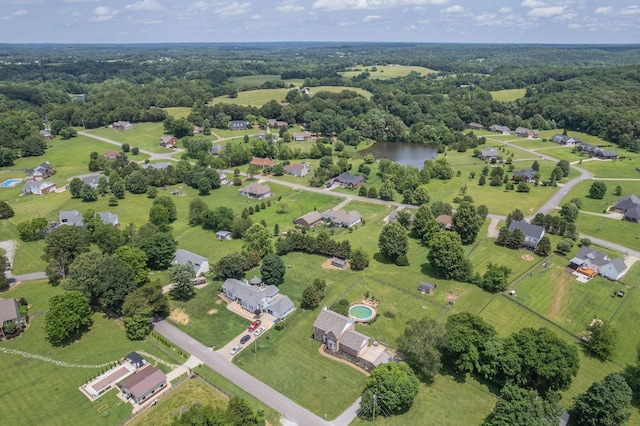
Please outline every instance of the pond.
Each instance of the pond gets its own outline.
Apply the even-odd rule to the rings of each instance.
[[[421,169],[425,160],[435,159],[437,155],[437,145],[430,145],[399,142],[377,142],[369,147],[358,152],[363,156],[369,153],[373,153],[376,159],[386,158],[394,161],[404,166],[409,165]]]

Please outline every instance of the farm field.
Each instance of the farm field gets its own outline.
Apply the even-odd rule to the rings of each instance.
[[[91,130],[90,133],[123,143],[128,143],[132,148],[136,147],[156,153],[170,153],[171,149],[166,148],[159,146],[160,138],[165,135],[164,131],[163,122],[154,123],[150,122],[134,123],[134,129],[127,131],[121,131],[105,127]],[[115,146],[107,149],[118,149]],[[104,147],[110,145],[103,143]]]
[[[272,100],[282,102],[290,89],[257,89],[238,93],[237,97],[233,98],[226,96],[217,97],[212,99],[210,103],[212,105],[219,103],[223,103],[253,106],[261,106]],[[359,88],[340,86],[319,86],[311,88],[312,95],[321,91],[326,91],[334,93],[339,93],[344,90],[354,91],[368,98],[373,95],[369,92]]]
[[[524,97],[527,89],[504,89],[506,90],[492,91],[490,92],[493,100],[498,101],[507,102],[511,102]]]
[[[110,425],[120,423],[131,414],[132,405],[123,403],[112,390],[100,398],[100,405],[94,405],[77,389],[90,378],[100,373],[100,368],[65,367],[34,358],[25,358],[19,355],[1,353],[0,366],[4,371],[20,371],[20,374],[6,374],[2,386],[29,398],[14,398],[12,402],[0,404],[0,416],[5,424],[36,424],[67,425],[71,417],[77,424]],[[129,342],[119,324],[99,313],[94,314],[94,323],[89,331],[84,334],[81,339],[63,347],[53,347],[45,340],[43,332],[44,316],[50,297],[63,291],[60,287],[53,287],[43,281],[35,281],[20,285],[4,293],[3,297],[25,297],[30,305],[31,323],[26,332],[19,337],[8,341],[0,342],[0,347],[40,355],[54,360],[83,365],[97,365],[119,360],[132,351],[141,350],[172,363],[179,361],[148,341]],[[105,411],[112,411],[108,416],[102,416]]]
[[[412,72],[415,72],[423,76],[434,73],[437,73],[437,71],[424,67],[418,66],[412,66],[396,65],[392,66],[386,65],[375,65],[378,71],[373,71],[370,69],[374,66],[367,66],[359,65],[353,68],[358,70],[349,70],[338,73],[343,77],[349,79],[358,75],[367,70],[370,72],[370,79],[378,79],[382,80],[407,76]]]

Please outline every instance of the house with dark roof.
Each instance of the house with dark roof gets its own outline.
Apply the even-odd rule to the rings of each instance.
[[[47,178],[51,176],[56,172],[49,162],[44,162],[34,168],[30,168],[25,170],[26,174],[34,180],[42,180]]]
[[[636,223],[640,222],[640,199],[634,194],[624,197],[623,197],[616,201],[613,205],[613,211],[619,213],[623,214],[623,220]]]
[[[355,358],[359,358],[364,351],[369,345],[369,337],[352,329],[347,329],[343,334],[339,342],[339,347],[340,351]]]
[[[509,127],[495,124],[489,127],[491,132],[496,132],[501,133],[509,136],[511,131]]]
[[[319,224],[324,224],[324,219],[320,213],[316,211],[312,211],[298,218],[293,221],[296,225],[304,227],[308,227],[310,228]]]
[[[117,121],[112,123],[112,128],[116,130],[123,131],[128,131],[133,129],[134,125],[128,121]]]
[[[499,155],[499,151],[495,148],[485,148],[480,151],[479,159],[490,160],[495,161],[498,159]]]
[[[284,127],[288,127],[288,123],[284,121],[273,119],[269,119],[267,120],[270,127],[277,128]]]
[[[192,265],[197,277],[206,274],[209,270],[209,259],[183,249],[178,249],[176,252],[174,257],[171,262],[172,265],[179,264],[184,265],[188,264]]]
[[[268,167],[272,167],[275,165],[275,161],[274,161],[270,158],[253,157],[250,163],[252,165],[256,165],[262,168]]]
[[[177,140],[175,136],[163,136],[160,139],[160,143],[158,144],[162,147],[169,148],[175,148],[177,143]]]
[[[143,367],[143,366],[147,364],[146,360],[140,355],[136,352],[131,352],[126,356],[126,360],[133,366],[137,369],[139,369]]]
[[[162,371],[150,365],[148,365],[141,369],[118,384],[121,390],[127,397],[132,399],[135,404],[140,404],[156,393],[167,385],[166,377]]]
[[[480,130],[484,129],[484,126],[482,124],[474,122],[471,122],[467,124],[467,127],[473,130]]]
[[[81,177],[81,180],[86,184],[92,187],[92,188],[96,188],[98,184],[98,182],[101,176],[104,176],[101,174],[92,174],[94,175],[89,175]],[[104,175],[107,180],[108,183],[108,176]]]
[[[70,210],[66,211],[59,211],[59,223],[62,225],[77,226],[82,227],[84,226],[83,217],[81,213],[77,210]]]
[[[303,163],[287,165],[284,166],[284,173],[294,176],[299,177],[303,177],[309,174],[309,167],[308,163],[304,162]]]
[[[576,138],[556,133],[552,136],[550,140],[555,143],[569,146],[573,146],[578,145],[582,143],[582,139],[580,138]]]
[[[241,189],[240,190],[240,194],[247,197],[260,200],[261,199],[268,198],[272,195],[269,186],[261,184],[257,182],[253,182]]]
[[[154,163],[147,163],[142,166],[143,169],[149,169],[164,170],[168,168],[170,166],[174,166],[169,162],[158,162]]]
[[[576,268],[577,272],[590,276],[594,275],[597,273],[606,278],[615,281],[621,279],[626,273],[628,269],[622,258],[612,259],[605,253],[587,246],[582,246],[576,256],[570,260],[571,267]]]
[[[40,180],[42,181],[28,181],[23,185],[22,194],[25,195],[44,195],[53,192],[57,189],[56,183],[49,181]]]
[[[292,137],[292,141],[299,142],[306,142],[311,140],[312,136],[311,132],[305,131],[301,132],[293,132],[291,136]]]
[[[603,150],[601,151],[599,156],[604,159],[616,159],[618,158],[618,154],[616,150],[612,149],[607,149],[609,150]]]
[[[512,220],[508,228],[511,233],[517,229],[519,229],[523,233],[525,238],[523,244],[523,246],[532,250],[536,248],[541,239],[545,234],[545,230],[543,226],[534,225],[529,223],[525,220]]]
[[[347,212],[343,210],[335,210],[329,209],[322,213],[322,218],[331,221],[335,226],[350,228],[358,223],[362,221],[361,215],[355,210]]]
[[[243,120],[231,120],[229,124],[229,129],[232,130],[246,130],[251,128],[251,124],[249,121]]]
[[[336,177],[332,179],[332,184],[338,184],[343,187],[352,189],[356,189],[362,185],[365,181],[365,177],[358,175],[354,175],[347,173],[342,173]]]
[[[229,277],[222,285],[222,291],[227,298],[240,304],[243,309],[253,314],[257,311],[261,311],[269,313],[279,319],[283,318],[293,311],[294,307],[290,299],[286,296],[279,294],[279,288],[273,285],[264,286],[260,283],[256,285],[251,285],[246,279],[244,282]]]
[[[422,293],[428,294],[432,294],[437,287],[437,284],[436,284],[429,282],[421,282],[423,281],[419,282],[418,287],[417,289]]]
[[[536,172],[535,170],[530,168],[530,169],[515,171],[512,175],[512,180],[526,182],[531,182],[535,181]]]
[[[218,144],[211,146],[210,152],[212,155],[217,156],[224,150],[224,145]]]

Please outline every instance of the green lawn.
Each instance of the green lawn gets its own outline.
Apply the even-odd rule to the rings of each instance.
[[[176,119],[181,118],[185,118],[192,112],[192,108],[188,107],[168,107],[163,109],[167,112],[167,114],[175,118]]]
[[[258,74],[260,75],[255,75],[235,77],[231,77],[230,80],[235,87],[242,88],[251,88],[260,87],[264,83],[270,81],[284,81],[287,86],[293,85],[298,86],[302,85],[303,81],[302,79],[294,79],[282,80],[280,75],[272,75]]]
[[[612,323],[618,332],[618,347],[614,355],[614,360],[621,364],[632,363],[636,359],[637,353],[637,348],[640,343],[640,336],[636,333],[629,333],[628,330],[636,330],[640,323],[640,313],[638,307],[640,304],[640,292],[637,288],[637,285],[640,281],[640,264],[636,263],[625,276],[623,280],[626,285],[626,293],[618,310],[616,311],[611,319]]]
[[[609,241],[620,244],[631,249],[640,250],[640,233],[639,224],[591,215],[583,214],[578,217],[577,223],[579,232],[596,238],[600,238]]]
[[[492,91],[490,92],[493,100],[505,102],[511,102],[524,97],[527,89],[504,89],[506,90]]]
[[[238,92],[237,97],[231,99],[228,95],[213,98],[210,104],[225,103],[252,106],[261,106],[272,100],[276,100],[278,102],[282,102],[290,89],[257,89],[243,92]],[[354,91],[368,98],[372,96],[371,92],[358,88],[339,86],[319,86],[311,88],[312,94],[322,91],[326,91],[334,93],[338,93],[344,90]]]
[[[597,200],[588,197],[589,189],[595,180],[588,180],[582,182],[575,186],[563,200],[564,203],[574,198],[580,198],[583,202],[581,209],[587,211],[602,213],[617,200],[622,197],[633,194],[640,195],[640,181],[603,181],[608,188],[603,199]],[[614,195],[614,191],[617,185],[622,186],[622,195]]]
[[[134,123],[135,128],[126,132],[103,127],[89,131],[93,134],[123,143],[128,143],[132,148],[135,147],[158,153],[168,153],[172,150],[159,146],[160,139],[164,134],[164,128],[162,122],[151,123],[151,122]],[[115,149],[112,145],[110,148],[104,150]],[[110,145],[104,144],[105,147]]]
[[[579,166],[593,173],[596,178],[621,178],[640,179],[640,171],[635,169],[640,166],[640,154],[634,153],[624,153],[626,158],[617,160],[597,160],[583,161]],[[619,155],[623,155],[621,151]]]
[[[370,79],[377,79],[381,80],[402,77],[409,75],[412,71],[424,76],[428,74],[437,73],[437,71],[425,67],[417,66],[411,66],[397,65],[393,66],[383,65],[374,65],[378,69],[375,71],[371,71],[372,66],[357,65],[354,68],[359,70],[349,70],[338,73],[345,78],[351,78],[360,74],[366,70],[368,70],[370,74]]]
[[[107,425],[119,424],[131,414],[132,406],[119,400],[113,390],[100,398],[101,402],[95,406],[77,389],[86,381],[100,373],[100,369],[90,368],[64,367],[40,360],[13,354],[0,354],[0,368],[6,372],[14,372],[3,377],[3,388],[13,391],[0,393],[0,417],[5,424],[31,424],[68,425],[71,418],[75,424]],[[69,363],[96,365],[119,360],[132,351],[141,350],[175,363],[175,360],[166,356],[156,345],[146,341],[133,342],[128,340],[120,326],[97,312],[94,316],[94,323],[89,332],[85,333],[81,339],[63,347],[52,347],[43,336],[44,313],[48,308],[48,298],[63,291],[60,287],[52,287],[45,282],[36,281],[22,284],[3,294],[3,297],[25,297],[30,305],[31,325],[20,337],[0,343],[0,347],[22,351]],[[106,411],[113,410],[106,418],[96,410],[101,407]],[[16,399],[15,395],[29,395]]]

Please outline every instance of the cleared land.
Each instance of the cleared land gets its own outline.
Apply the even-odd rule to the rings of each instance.
[[[191,113],[192,109],[193,108],[187,107],[169,107],[164,109],[167,113],[167,114],[177,119],[180,118],[185,118]]]
[[[231,77],[230,80],[235,87],[241,88],[246,87],[248,88],[259,87],[263,84],[270,81],[283,81],[288,87],[295,86],[293,87],[302,85],[304,80],[300,79],[292,79],[282,80],[280,75],[267,75],[261,74],[259,75],[255,75],[235,77]]]
[[[160,139],[164,134],[163,122],[153,123],[146,122],[144,123],[134,123],[134,129],[127,131],[121,131],[110,128],[102,128],[91,130],[91,133],[123,143],[127,143],[132,147],[136,147],[157,153],[168,153],[172,150],[159,146]],[[134,157],[129,154],[132,159]]]
[[[514,101],[525,96],[526,89],[504,89],[506,90],[492,91],[490,92],[492,96],[493,100],[505,102],[509,102]]]
[[[237,93],[239,94],[234,99],[227,96],[215,97],[209,104],[226,103],[253,106],[261,106],[272,100],[282,102],[290,89],[259,89]],[[358,88],[339,86],[319,86],[311,88],[312,94],[322,91],[326,91],[334,93],[338,93],[344,90],[354,91],[368,98],[372,96],[371,92]]]
[[[371,79],[378,79],[382,80],[407,76],[412,72],[416,72],[423,76],[430,74],[437,73],[437,71],[424,67],[419,66],[389,65],[374,65],[377,69],[376,71],[372,71],[373,66],[360,66],[355,67],[351,70],[338,73],[345,78],[351,78],[361,74],[363,71],[368,71]]]

